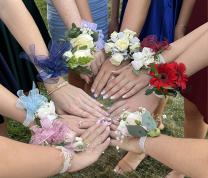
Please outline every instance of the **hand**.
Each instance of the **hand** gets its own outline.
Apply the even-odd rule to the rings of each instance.
[[[141,154],[143,153],[141,149],[140,149],[138,144],[139,140],[138,138],[132,137],[125,137],[122,141],[122,143],[120,140],[116,140],[117,135],[116,134],[115,132],[112,132],[110,133],[111,139],[110,145],[113,146],[117,147],[115,146],[117,146],[122,149],[128,151],[136,153]]]
[[[98,74],[95,79],[93,84],[91,88],[91,92],[94,93],[94,96],[97,97],[100,95],[101,91],[105,86],[109,80],[112,75],[111,75],[112,73],[111,72],[119,69],[128,63],[128,61],[124,62],[119,66],[118,67],[112,64],[111,63],[109,59],[105,61],[102,66]]]
[[[97,161],[98,159],[108,146],[109,146],[110,142],[110,138],[108,138],[110,133],[110,129],[109,126],[102,125],[96,124],[84,132],[82,136],[81,136],[83,139],[85,141],[83,142],[88,144],[88,146],[85,151],[74,155],[72,162],[72,166],[69,171],[70,172],[75,172],[77,171],[85,168]]]
[[[115,31],[118,31],[119,27],[119,25],[118,20],[111,20],[109,24],[109,35]]]
[[[125,110],[130,112],[134,112],[138,110],[139,107],[143,107],[147,109],[149,112],[153,113],[157,106],[158,106],[160,99],[161,98],[159,98],[153,94],[149,95],[145,95],[145,92],[146,88],[145,88],[138,93],[130,98],[116,102],[109,110],[108,112],[112,115],[109,116],[114,119],[116,119],[120,118],[120,116]]]
[[[128,98],[132,96],[148,85],[150,78],[145,71],[140,73],[139,75],[135,75],[132,71],[133,69],[131,65],[128,65],[112,73],[115,75],[117,75],[117,77],[109,81],[107,85],[101,93],[103,96],[104,94],[104,98],[108,98],[109,97],[112,99],[117,99],[121,97],[122,95],[122,98]]]
[[[103,117],[108,116],[108,113],[101,109],[101,104],[92,98],[88,95],[82,90],[69,84],[67,84],[67,85],[57,90],[53,93],[51,94],[51,98],[54,102],[58,113],[63,115],[70,114],[81,117],[94,119]],[[55,84],[45,84],[46,87],[48,91],[51,91]],[[60,78],[61,82],[65,80]]]
[[[95,119],[84,119],[76,116],[68,115],[60,115],[59,117],[63,119],[63,121],[67,124],[70,129],[77,133],[77,136],[79,136],[85,132],[86,130],[87,129],[92,126],[96,124],[97,120]]]
[[[176,25],[175,30],[174,40],[177,40],[183,37],[184,35],[185,37],[186,27],[181,25],[182,26],[177,25],[179,26]]]

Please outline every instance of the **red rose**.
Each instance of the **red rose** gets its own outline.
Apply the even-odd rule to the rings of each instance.
[[[158,41],[156,36],[154,35],[150,35],[143,39],[142,43],[141,41],[141,46],[142,48],[147,47],[152,49],[155,53],[160,52],[161,52],[169,47],[169,44],[167,40],[162,41]]]

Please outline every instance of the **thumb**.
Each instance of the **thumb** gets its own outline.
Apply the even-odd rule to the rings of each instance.
[[[89,84],[91,80],[91,79],[88,75],[80,74],[80,77],[84,80],[85,80],[86,83]]]

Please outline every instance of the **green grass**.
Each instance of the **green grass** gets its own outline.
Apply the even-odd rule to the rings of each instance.
[[[165,176],[171,170],[165,166],[157,161],[151,158],[146,158],[134,172],[128,175],[123,176],[117,175],[112,171],[118,162],[125,154],[124,150],[119,152],[113,148],[109,148],[101,158],[94,164],[88,168],[79,172],[72,174],[59,175],[52,178],[111,178],[160,178]],[[165,129],[163,132],[164,134],[171,135],[177,137],[183,137],[183,115],[184,117],[183,108],[183,97],[177,97],[177,98],[169,100],[165,113],[169,117],[164,121],[165,125]],[[28,142],[30,138],[30,132],[26,128],[19,124],[13,121],[9,121],[8,126],[9,136],[14,139],[24,142]],[[36,0],[36,2],[44,19],[46,23],[46,6],[45,1],[41,0]]]

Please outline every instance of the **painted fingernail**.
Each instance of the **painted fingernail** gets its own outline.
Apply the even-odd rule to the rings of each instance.
[[[96,94],[94,94],[94,97],[97,98],[99,96]]]
[[[104,95],[106,93],[104,89],[101,93],[101,95]]]
[[[103,99],[107,99],[108,97],[108,95],[104,95],[103,98]]]
[[[94,93],[95,91],[95,89],[91,89],[91,92]]]
[[[111,96],[110,99],[113,99],[111,100],[115,99],[115,96]]]
[[[123,95],[122,98],[126,98],[126,95]]]

